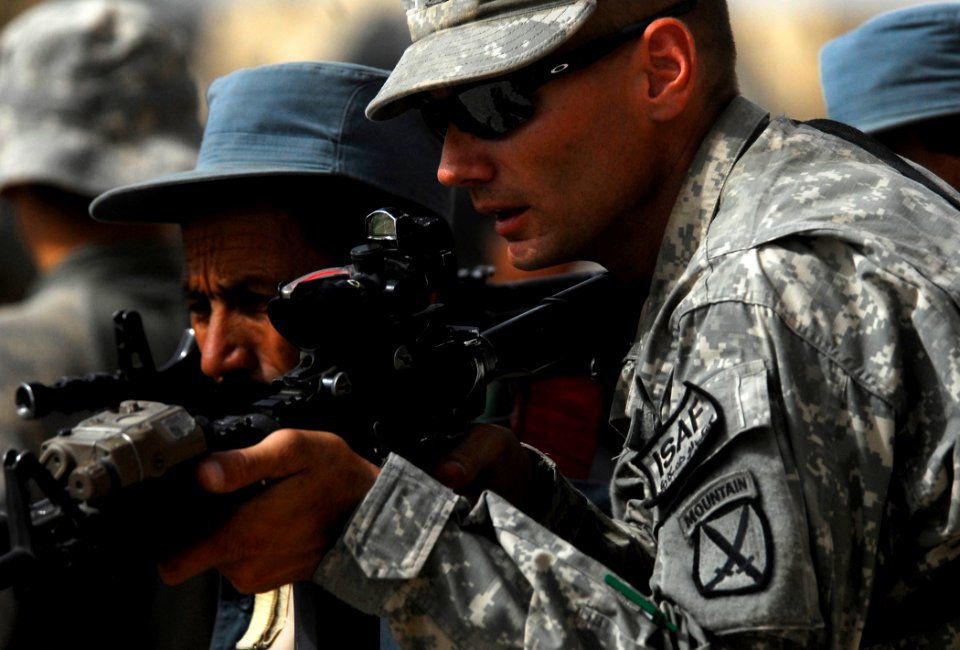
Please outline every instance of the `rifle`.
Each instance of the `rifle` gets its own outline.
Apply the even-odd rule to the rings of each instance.
[[[643,297],[621,300],[622,287],[606,274],[576,274],[503,285],[488,284],[489,273],[457,268],[451,233],[443,220],[384,209],[367,216],[368,242],[352,249],[350,266],[314,271],[283,286],[267,308],[272,325],[301,351],[301,362],[258,395],[228,393],[199,371],[199,351],[189,329],[171,360],[159,369],[154,366],[138,314],[120,311],[114,318],[120,362],[118,371],[62,379],[52,385],[23,384],[17,394],[17,408],[22,417],[40,417],[50,412],[99,411],[42,445],[39,460],[29,451],[8,451],[3,459],[8,513],[0,516],[0,589],[29,582],[39,574],[58,576],[75,567],[131,555],[154,558],[169,554],[213,525],[246,492],[228,497],[203,494],[191,478],[196,462],[211,451],[249,446],[281,426],[330,430],[342,435],[358,452],[376,460],[394,451],[424,465],[449,450],[484,408],[487,385],[499,379],[542,374],[552,368],[576,366],[585,369],[590,362],[618,356],[632,339],[636,313],[623,312],[622,304],[638,305]],[[30,501],[30,486],[43,498]]]

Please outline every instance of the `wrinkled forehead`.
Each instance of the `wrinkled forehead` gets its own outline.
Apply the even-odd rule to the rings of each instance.
[[[308,272],[333,266],[332,259],[323,251],[310,246],[299,233],[298,221],[278,212],[252,210],[247,212],[231,214],[225,212],[189,220],[182,225],[184,260],[183,284],[187,293],[214,297],[218,296],[238,298],[241,292],[250,292],[263,295],[274,295],[280,285]]]
[[[297,220],[280,208],[252,207],[217,210],[199,214],[184,222],[181,227],[185,263],[189,270],[193,268],[212,268],[222,272],[233,272],[257,265],[268,264],[272,266],[284,265],[288,260],[306,256],[311,253],[302,236],[302,227]]]

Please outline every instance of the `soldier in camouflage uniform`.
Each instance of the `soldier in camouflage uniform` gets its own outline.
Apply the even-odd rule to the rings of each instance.
[[[886,156],[815,127],[775,118],[737,93],[728,13],[722,0],[670,3],[638,0],[404,0],[414,41],[367,112],[377,120],[417,107],[445,136],[440,180],[469,188],[476,208],[494,218],[515,264],[528,269],[584,257],[600,263],[617,276],[650,286],[634,344],[624,363],[612,419],[625,436],[612,489],[614,519],[603,517],[533,450],[523,448],[503,429],[478,425],[461,448],[432,471],[442,483],[396,455],[377,468],[353,457],[330,433],[284,430],[261,445],[209,459],[197,474],[209,490],[228,491],[265,478],[280,479],[247,513],[268,517],[282,496],[325,494],[322,507],[300,498],[301,512],[282,532],[234,522],[162,567],[174,582],[213,564],[246,589],[268,588],[279,575],[305,577],[321,555],[313,579],[357,607],[389,617],[401,646],[415,648],[960,647],[960,612],[947,594],[960,574],[960,310],[960,278],[953,258],[960,242],[959,196],[936,187],[924,173],[903,172]],[[317,468],[313,456],[336,459]]]
[[[180,283],[181,255],[174,227],[109,225],[94,223],[87,211],[91,198],[116,185],[189,168],[195,160],[200,133],[197,86],[188,69],[187,42],[148,5],[109,0],[42,3],[11,20],[0,37],[0,191],[16,216],[19,231],[39,273],[23,301],[0,308],[0,448],[38,451],[40,443],[81,418],[81,414],[25,422],[16,413],[13,396],[20,381],[54,382],[62,376],[117,369],[118,362],[112,316],[120,308],[140,311],[155,360],[167,361],[188,323]],[[175,590],[162,585],[153,574],[140,575],[126,567],[124,576],[99,575],[96,584],[58,584],[56,589],[40,590],[15,613],[11,590],[0,592],[0,648],[56,648],[75,643],[80,627],[88,631],[83,637],[103,648],[205,648],[216,600],[215,584],[198,580]]]

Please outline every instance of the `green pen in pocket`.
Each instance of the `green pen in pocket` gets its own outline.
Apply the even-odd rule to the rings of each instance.
[[[655,623],[663,626],[674,633],[678,631],[677,626],[668,620],[663,612],[633,588],[613,575],[607,574],[603,580],[622,594],[632,602],[639,606],[650,619]]]

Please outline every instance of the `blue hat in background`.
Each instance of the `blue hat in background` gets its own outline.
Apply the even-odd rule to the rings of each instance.
[[[113,189],[96,198],[90,208],[95,220],[180,222],[200,206],[215,207],[219,199],[228,200],[231,188],[274,187],[279,183],[309,187],[324,178],[348,178],[392,195],[402,204],[414,204],[449,219],[453,208],[453,192],[436,181],[441,146],[416,116],[384,122],[372,122],[365,118],[364,109],[388,77],[384,70],[349,63],[297,62],[242,69],[215,80],[208,90],[208,117],[195,169]],[[336,198],[318,194],[317,205],[336,203]]]
[[[857,28],[827,43],[820,52],[821,82],[829,117],[854,126],[866,132],[877,132],[932,118],[940,117],[960,112],[960,3],[936,3],[887,12],[868,21]]]

